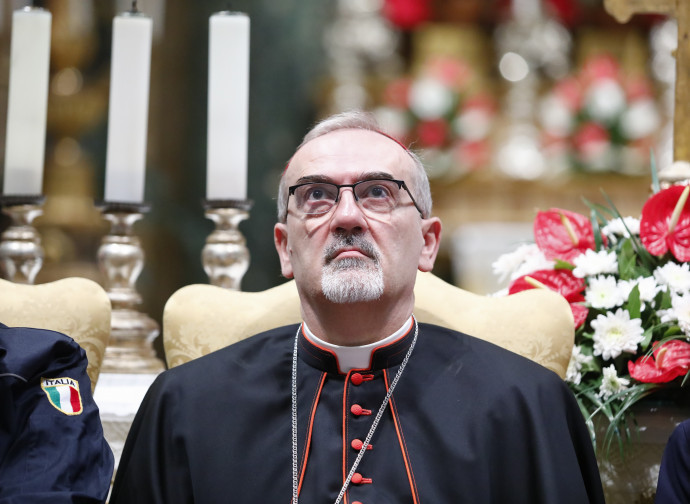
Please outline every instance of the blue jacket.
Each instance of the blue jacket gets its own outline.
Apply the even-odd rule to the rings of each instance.
[[[88,504],[105,502],[113,471],[113,455],[104,437],[97,407],[92,397],[90,381],[86,373],[87,359],[84,350],[69,337],[53,331],[27,328],[11,328],[0,323],[0,504],[54,504],[71,503]]]
[[[687,504],[690,500],[690,418],[678,425],[671,435],[664,451],[660,469],[655,502],[659,504]]]

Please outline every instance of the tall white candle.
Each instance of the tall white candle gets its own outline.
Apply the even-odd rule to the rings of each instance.
[[[209,66],[208,99],[207,160],[207,199],[228,199],[245,200],[247,195],[248,106],[249,90],[249,40],[250,22],[247,14],[222,12],[211,15],[209,22]]]
[[[3,190],[4,195],[34,195],[42,193],[43,170],[44,163],[48,90],[51,24],[52,15],[41,8],[27,8],[13,12],[10,59],[8,107]]]
[[[146,148],[152,32],[152,22],[150,18],[140,13],[127,12],[116,16],[113,21],[108,129],[106,161],[105,201],[112,202],[141,203],[144,199]]]

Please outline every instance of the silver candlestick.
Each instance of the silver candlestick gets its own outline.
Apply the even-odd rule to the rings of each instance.
[[[246,240],[238,228],[240,222],[248,218],[252,204],[251,200],[204,200],[205,216],[214,222],[216,228],[207,238],[206,243],[202,251],[202,264],[211,284],[233,290],[240,290],[241,281],[249,266],[250,258],[249,252],[246,246]]]
[[[107,202],[101,206],[103,218],[111,224],[110,233],[103,238],[98,251],[98,260],[99,268],[105,278],[105,287],[112,304],[111,337],[105,353],[103,364],[101,369],[101,373],[157,373],[164,370],[164,363],[156,357],[152,344],[160,331],[158,323],[135,307],[143,302],[135,286],[136,281],[144,266],[144,253],[139,239],[133,232],[133,224],[140,220],[149,209],[146,205]]]
[[[41,214],[44,197],[39,195],[0,196],[0,206],[3,207],[3,212],[10,216],[12,223],[0,236],[0,269],[2,277],[16,283],[27,284],[33,284],[36,276],[42,267],[44,256],[40,235],[32,225],[33,220]]]

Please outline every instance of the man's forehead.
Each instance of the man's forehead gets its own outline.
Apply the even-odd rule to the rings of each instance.
[[[357,171],[362,173],[377,172],[385,172],[394,177],[401,177],[408,174],[412,160],[403,146],[384,134],[375,131],[354,129],[345,129],[328,133],[312,140],[303,145],[295,154],[290,162],[286,173],[293,180],[320,170],[336,175],[340,172],[352,173]]]

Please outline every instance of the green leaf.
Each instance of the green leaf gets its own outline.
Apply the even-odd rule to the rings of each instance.
[[[603,246],[603,241],[599,224],[599,222],[597,219],[596,213],[593,209],[590,212],[590,220],[592,227],[593,231],[593,235],[595,243],[595,250],[600,251]]]
[[[627,239],[622,243],[620,252],[617,259],[618,261],[618,265],[619,275],[622,280],[628,280],[637,278],[637,270],[636,266],[637,256],[634,250],[631,240]]]
[[[646,351],[650,344],[654,333],[654,327],[650,327],[645,330],[643,334],[643,339],[641,343],[640,343],[642,350]]]
[[[660,185],[658,176],[658,172],[655,159],[654,150],[650,148],[650,164],[652,183],[652,188],[654,195],[660,191]]]
[[[641,308],[641,302],[640,298],[639,285],[636,284],[631,291],[628,298],[627,307],[631,319],[640,318]]]
[[[563,269],[572,270],[576,267],[572,263],[565,261],[561,259],[556,259],[555,262],[554,269]]]

